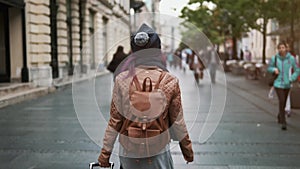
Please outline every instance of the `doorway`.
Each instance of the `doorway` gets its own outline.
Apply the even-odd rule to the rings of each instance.
[[[9,31],[8,12],[8,7],[4,5],[0,4],[0,82],[10,82],[10,60],[9,35]]]

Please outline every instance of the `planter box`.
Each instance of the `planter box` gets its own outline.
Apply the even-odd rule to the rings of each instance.
[[[296,109],[300,109],[300,88],[298,84],[295,84],[291,89],[290,94],[291,104],[291,108]]]

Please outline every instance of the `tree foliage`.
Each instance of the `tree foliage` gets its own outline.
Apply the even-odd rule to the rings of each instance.
[[[183,8],[181,17],[195,25],[206,34],[213,43],[220,43],[229,36],[233,41],[233,57],[236,58],[236,41],[241,38],[244,34],[252,29],[255,29],[259,31],[264,35],[262,56],[265,63],[265,54],[266,38],[267,34],[266,30],[267,22],[271,19],[275,19],[279,21],[280,25],[285,24],[289,24],[291,28],[290,32],[291,42],[289,43],[293,43],[294,37],[294,26],[296,21],[300,16],[299,8],[300,8],[300,0],[190,0],[188,6]],[[189,5],[194,5],[198,3],[198,8],[194,9],[189,8]],[[215,8],[209,8],[206,4],[211,3],[215,4]],[[256,22],[261,18],[263,22]]]
[[[252,9],[251,7],[255,6],[255,0],[190,0],[189,4],[199,4],[199,7],[196,9],[191,9],[188,7],[183,8],[181,17],[185,19],[185,20],[194,24],[198,27],[211,39],[213,43],[218,42],[220,43],[221,36],[224,35],[223,40],[227,36],[232,37],[233,41],[233,51],[236,51],[236,40],[242,37],[244,32],[248,32],[252,28],[257,28],[256,20],[258,19],[258,15],[257,11]],[[206,4],[211,2],[217,6],[214,8],[209,8]],[[234,52],[232,56],[236,57],[236,52]]]

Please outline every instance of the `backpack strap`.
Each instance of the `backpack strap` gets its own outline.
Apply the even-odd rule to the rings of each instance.
[[[150,78],[151,77],[146,77],[143,82],[143,89],[141,86],[136,75],[133,77],[133,81],[135,85],[137,90],[140,91],[145,91],[146,89],[146,83],[148,78],[150,81],[150,90],[149,92],[153,91],[152,90],[152,82]],[[160,76],[156,84],[154,89],[158,89],[161,81],[164,77],[166,74],[167,73],[163,71],[160,75]]]
[[[143,82],[143,87],[142,91],[146,92],[147,83],[147,79],[150,83],[150,87],[148,92],[151,92],[152,90],[152,81],[150,77],[146,77]]]
[[[142,89],[136,75],[133,77],[133,81],[135,84],[136,88],[138,91],[142,91]]]
[[[143,91],[146,92],[147,81],[149,81],[150,85],[149,91],[147,92],[151,92],[152,90],[152,81],[150,77],[146,77],[143,82],[142,87],[141,87],[139,82],[137,76],[134,76],[133,81],[135,85],[137,90],[139,91]]]
[[[161,81],[164,77],[166,74],[167,73],[163,71],[160,76],[156,84],[154,89],[158,89]]]

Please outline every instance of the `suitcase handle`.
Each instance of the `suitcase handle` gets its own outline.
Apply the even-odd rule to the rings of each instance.
[[[95,167],[99,167],[100,166],[99,162],[93,162],[89,164],[89,169],[93,169]],[[112,162],[110,162],[110,169],[113,169],[114,165],[114,163]]]

